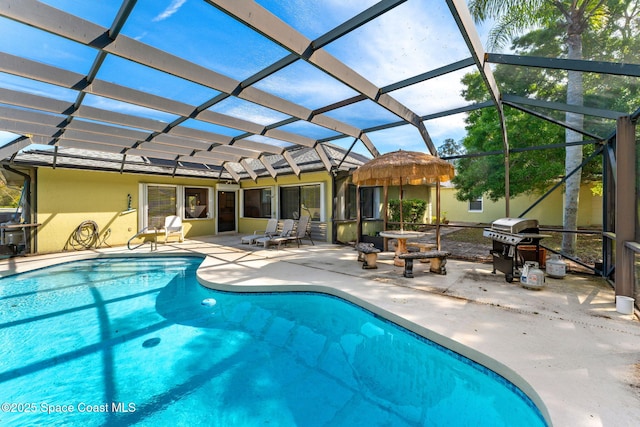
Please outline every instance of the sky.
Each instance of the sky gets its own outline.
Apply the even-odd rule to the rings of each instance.
[[[197,63],[237,80],[243,80],[288,54],[286,50],[220,12],[202,0],[138,0],[121,34]],[[391,11],[325,47],[326,51],[380,87],[426,72],[470,56],[444,1],[410,0]],[[96,55],[94,50],[0,17],[0,50],[86,75]],[[257,83],[256,87],[312,109],[324,106],[354,96],[356,92],[306,62],[298,61],[293,65]],[[260,4],[309,39],[313,40],[376,2],[368,0],[258,0]],[[218,92],[109,55],[100,69],[97,78],[196,105],[214,97]],[[467,69],[389,93],[397,100],[420,116],[467,105],[460,95],[462,75],[474,69]],[[120,3],[114,0],[46,0],[47,4],[108,28],[117,14]],[[396,121],[397,117],[370,100],[326,113],[331,117],[365,128]],[[414,127],[405,126],[367,134],[381,153],[399,149],[425,151],[425,144]],[[235,98],[230,98],[211,108],[218,112],[266,125],[285,119],[287,115]],[[464,113],[426,122],[425,126],[437,147],[450,137],[458,142],[464,135]],[[25,90],[31,93],[74,100],[77,92],[45,84],[38,84],[0,72],[0,87]],[[177,116],[88,94],[84,104],[168,122]],[[303,133],[315,139],[331,137],[334,131],[298,121],[281,129]],[[187,126],[232,136],[243,132],[189,119]],[[352,137],[334,141],[338,145],[348,147],[353,141]],[[0,131],[0,145],[15,137]],[[275,143],[263,137],[254,136],[251,140]],[[368,153],[362,144],[357,144],[355,151]],[[487,38],[480,27],[482,41]]]

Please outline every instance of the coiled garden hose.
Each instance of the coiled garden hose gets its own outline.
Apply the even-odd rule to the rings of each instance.
[[[71,241],[71,245],[74,249],[81,248],[88,249],[93,246],[97,246],[99,239],[99,230],[98,226],[96,222],[92,220],[85,220],[77,227],[75,231],[72,235],[70,241]]]

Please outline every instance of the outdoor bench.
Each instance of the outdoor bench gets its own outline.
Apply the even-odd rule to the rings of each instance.
[[[377,269],[377,254],[381,251],[374,247],[373,243],[361,243],[363,242],[356,244],[355,248],[358,252],[358,261],[363,262],[362,269]]]
[[[397,257],[405,261],[403,276],[409,278],[413,278],[413,260],[418,259],[420,260],[425,259],[430,259],[430,271],[437,274],[446,275],[446,269],[445,267],[447,258],[450,254],[450,252],[433,250],[434,251],[422,252],[412,252],[401,254]]]
[[[411,241],[407,241],[406,245],[409,252],[414,252],[419,250],[421,252],[428,252],[434,249],[435,245],[431,243],[426,243]],[[424,263],[429,262],[429,259],[425,258],[419,260]]]

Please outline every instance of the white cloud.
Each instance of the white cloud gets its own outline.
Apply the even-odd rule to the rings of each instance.
[[[331,44],[325,49],[352,69],[380,87],[406,79],[468,57],[470,53],[445,3],[425,5],[421,2],[407,2]],[[461,96],[462,85],[460,81],[464,74],[470,72],[473,68],[466,68],[389,94],[420,116],[463,106],[468,103]],[[370,137],[382,152],[398,148],[424,150],[426,145],[415,127],[409,126],[375,133]],[[424,122],[436,146],[440,145],[446,138],[461,139],[464,135],[464,113]],[[322,4],[323,14],[342,14],[345,9],[352,8],[363,10],[368,6],[361,2],[356,6],[349,2],[329,0]],[[318,89],[312,85],[306,85],[307,90]],[[324,99],[326,92],[322,91],[320,97]]]
[[[6,74],[2,74],[0,77],[0,87],[45,97],[53,98],[65,101],[72,102],[76,99],[78,92],[74,90],[44,83],[30,81],[25,78]]]
[[[458,142],[466,135],[464,118],[465,120],[465,114],[459,114],[448,116],[423,122],[424,123],[436,147],[440,146],[444,141],[446,139],[450,138]]]
[[[467,105],[468,101],[464,100],[461,94],[463,87],[461,80],[464,75],[474,70],[471,66],[467,68],[416,84],[406,88],[395,91],[390,95],[401,102],[421,116]]]
[[[187,0],[172,0],[169,6],[162,12],[158,15],[153,18],[152,21],[155,22],[161,21],[167,19],[177,12],[181,7]]]
[[[134,37],[135,40],[140,41],[144,39],[147,35],[148,33],[149,32],[145,31],[143,33],[139,35]]]
[[[442,2],[441,6],[431,5],[424,8],[424,4],[408,2],[365,28],[366,40],[360,47],[365,50],[362,57],[354,67],[366,77],[381,86],[409,78],[471,56],[469,51],[446,5]],[[390,95],[421,116],[456,108],[469,104],[461,95],[463,87],[461,80],[464,75],[475,70],[475,67],[469,67],[390,93]],[[459,142],[466,134],[464,118],[466,114],[458,114],[425,121],[425,125],[436,147],[449,137]],[[424,151],[424,143],[419,135],[407,132],[400,136],[382,135],[376,140],[383,145],[395,140],[408,146],[421,147]],[[486,26],[479,29],[481,39],[486,38]]]
[[[355,91],[328,76],[317,73],[300,73],[294,76],[280,73],[275,74],[255,85],[258,88],[313,109],[337,102],[355,95]]]
[[[160,121],[166,123],[176,119],[177,115],[170,114],[144,107],[95,95],[88,94],[85,98],[84,105],[90,106],[108,111],[112,111],[124,114],[128,114]]]
[[[405,125],[380,131],[368,133],[369,138],[381,153],[385,153],[401,149],[409,151],[428,152],[427,146],[416,128],[410,125]],[[447,138],[451,138],[458,142],[465,134],[464,125],[464,114],[457,115],[426,121],[425,124],[434,145],[437,149]]]
[[[215,111],[234,117],[240,118],[247,121],[263,125],[268,125],[289,117],[274,110],[269,109],[253,103],[240,100],[231,99],[224,101],[216,106]]]
[[[467,49],[446,7],[431,4],[427,7],[421,2],[407,2],[388,12],[383,16],[367,24],[345,38],[352,46],[340,45],[340,52],[336,54],[353,68],[380,87],[424,72],[469,56]]]
[[[308,37],[312,39],[321,35],[332,27],[339,24],[377,3],[377,0],[289,0],[285,2],[281,2],[280,7],[284,8],[284,20],[291,23],[292,26]]]

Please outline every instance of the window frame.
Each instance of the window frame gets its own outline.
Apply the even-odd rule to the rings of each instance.
[[[382,203],[381,200],[381,191],[382,187],[378,186],[360,186],[360,206],[358,207],[360,210],[361,218],[365,220],[379,220],[383,218],[383,212],[381,208]],[[363,196],[363,191],[372,191],[371,204],[372,213],[375,214],[372,216],[364,216],[364,209],[365,199]]]
[[[139,214],[138,219],[142,229],[149,226],[149,220],[148,211],[149,207],[148,192],[148,187],[167,187],[174,188],[176,193],[176,198],[175,215],[178,215],[184,221],[204,221],[213,219],[214,205],[213,192],[214,188],[209,186],[187,185],[181,185],[158,183],[152,183],[140,183],[139,187],[138,210]],[[187,218],[185,214],[185,190],[189,188],[207,189],[207,218]]]
[[[344,207],[344,214],[345,220],[356,220],[358,217],[358,207],[357,203],[358,199],[358,186],[352,183],[347,183],[346,186],[344,200],[345,200]]]
[[[179,208],[182,213],[181,218],[186,221],[196,221],[209,220],[213,218],[213,188],[208,186],[186,185],[178,185],[178,187],[181,187],[182,199],[182,206]],[[206,200],[207,213],[206,217],[191,217],[187,218],[185,214],[186,212],[186,207],[187,203],[186,194],[187,189],[199,189],[206,190],[207,202]],[[177,203],[180,205],[180,202]]]
[[[468,203],[468,212],[473,213],[482,213],[484,210],[484,203],[483,198],[482,196],[472,200],[474,201],[469,200]],[[474,203],[480,203],[480,208],[478,209],[473,209],[472,207],[472,203],[476,202]]]
[[[312,216],[310,221],[322,222],[326,222],[325,189],[325,182],[311,182],[303,184],[280,185],[277,189],[277,200],[276,204],[277,210],[277,219],[284,219],[280,216],[282,215],[280,207],[282,202],[281,197],[281,189],[283,188],[302,187],[319,186],[320,194],[320,198],[319,215],[319,219],[317,219]],[[299,205],[302,204],[300,200]]]
[[[276,195],[276,186],[266,186],[262,187],[254,187],[241,189],[240,206],[240,218],[259,219],[268,219],[273,218],[275,213],[274,204],[274,200],[277,200]],[[254,191],[259,190],[262,192],[264,190],[271,190],[270,203],[270,209],[269,216],[261,216],[257,217],[245,215],[245,192],[250,191]],[[261,197],[263,196],[261,192]]]

